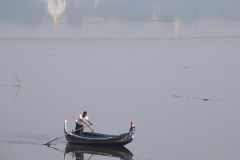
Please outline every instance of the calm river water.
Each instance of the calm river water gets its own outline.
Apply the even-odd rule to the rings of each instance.
[[[174,1],[140,0],[36,0],[0,0],[0,159],[63,159],[68,146],[65,138],[53,142],[52,148],[41,145],[63,134],[64,115],[69,117],[68,126],[69,131],[75,127],[72,115],[78,115],[86,110],[90,119],[94,124],[94,130],[99,133],[116,134],[124,133],[129,130],[131,120],[135,121],[136,129],[135,138],[133,142],[125,146],[129,151],[128,155],[132,155],[138,160],[162,159],[169,160],[191,160],[210,159],[220,160],[240,158],[240,106],[240,9],[240,2],[236,0],[225,1],[221,0],[196,1],[178,0]],[[109,156],[114,153],[121,153],[121,151],[109,149],[111,153],[105,152],[108,156],[93,155],[89,152],[84,152],[84,159],[120,159]],[[66,154],[65,159],[71,159],[71,154]]]

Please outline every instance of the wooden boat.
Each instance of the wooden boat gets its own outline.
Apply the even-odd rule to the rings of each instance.
[[[122,160],[132,160],[134,159],[134,155],[128,149],[124,147],[115,147],[103,146],[99,147],[95,146],[87,146],[79,145],[67,144],[65,150],[64,159],[67,160],[67,154],[71,156],[71,158],[73,154],[76,158],[76,160],[83,159],[91,159],[92,155],[105,156],[119,158]],[[86,158],[86,156],[90,156],[90,158]]]
[[[86,132],[82,135],[77,134],[72,132],[68,132],[67,129],[67,117],[65,117],[64,131],[66,135],[65,136],[67,140],[69,143],[83,145],[92,145],[97,146],[95,145],[108,146],[122,146],[127,144],[133,141],[134,137],[135,128],[133,120],[131,123],[130,129],[128,133],[124,133],[119,135],[111,135],[98,133]]]

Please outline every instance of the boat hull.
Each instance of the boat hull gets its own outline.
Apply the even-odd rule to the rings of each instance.
[[[133,125],[132,124],[128,133],[126,133],[118,135],[110,135],[98,133],[85,132],[83,135],[78,135],[74,133],[70,132],[67,131],[67,120],[65,120],[64,131],[66,135],[65,136],[67,141],[72,144],[85,145],[104,146],[123,146],[133,141],[134,137],[135,126]]]
[[[101,138],[97,138],[95,139],[86,137],[88,136],[83,136],[72,134],[68,134],[66,135],[66,139],[69,143],[73,144],[88,145],[109,146],[122,146],[127,144],[131,142],[132,142],[133,138],[134,137],[130,134],[128,134],[123,136],[109,137],[105,138],[105,139]]]

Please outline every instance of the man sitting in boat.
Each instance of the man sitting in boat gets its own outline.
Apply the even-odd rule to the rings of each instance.
[[[83,114],[80,114],[77,121],[76,125],[75,130],[78,130],[74,132],[77,134],[83,134],[83,124],[89,125],[87,123],[87,122],[91,124],[92,126],[93,124],[89,119],[87,115],[87,112],[85,111],[84,110]],[[80,128],[82,129],[79,129]]]

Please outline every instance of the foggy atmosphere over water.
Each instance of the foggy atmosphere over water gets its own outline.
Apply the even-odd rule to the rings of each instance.
[[[240,133],[240,99],[240,1],[234,0],[225,1],[221,0],[175,0],[171,1],[163,0],[52,0],[0,0],[0,135],[0,159],[72,159],[126,159],[147,160],[164,159],[171,160],[175,159],[186,160],[214,159],[218,160],[233,159],[240,159]],[[64,135],[64,117],[68,115],[67,128],[69,132],[75,129],[75,122],[72,115],[78,116],[87,110],[88,117],[93,124],[91,128],[97,133],[118,135],[129,132],[131,121],[135,122],[136,129],[132,142],[122,147],[87,146],[70,144],[64,136],[54,141],[48,146],[43,144]],[[93,132],[87,126],[84,132]]]

